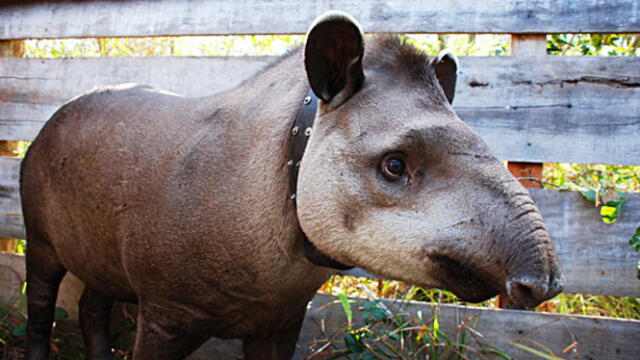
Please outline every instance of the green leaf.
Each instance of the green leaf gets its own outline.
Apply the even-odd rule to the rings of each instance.
[[[17,247],[17,253],[20,254],[25,254],[26,252],[24,247],[23,242],[18,242]]]
[[[463,355],[466,349],[465,345],[466,341],[467,331],[466,332],[466,327],[463,326],[459,337],[458,346],[458,352],[462,355]]]
[[[433,327],[433,328],[436,333],[439,329],[439,323],[437,313],[435,317],[434,316]]]
[[[342,293],[338,295],[338,296],[343,308],[344,312],[347,317],[349,327],[351,326],[352,320],[352,311],[347,296],[343,293]]]
[[[345,344],[351,353],[358,354],[363,353],[366,349],[366,348],[362,342],[362,337],[358,334],[354,334],[351,332],[347,332],[344,337]]]
[[[379,305],[375,302],[365,302],[364,307],[365,309],[362,314],[363,320],[365,323],[369,325],[378,321],[384,320],[387,317],[383,309],[381,309]]]
[[[637,279],[640,280],[640,259],[637,263]]]
[[[601,215],[603,221],[608,224],[615,222],[619,214],[619,211],[617,207],[606,206],[602,206],[600,211],[600,215]]]
[[[13,329],[11,333],[15,336],[26,336],[26,325],[22,325]]]
[[[524,345],[516,343],[512,344],[521,349],[544,359],[551,360],[563,360],[553,355],[544,353],[540,351]]]
[[[547,51],[550,53],[556,53],[561,51],[561,48],[560,48],[554,43],[550,40],[548,41],[547,42]]]
[[[588,189],[590,190],[581,190],[579,191],[582,196],[590,202],[595,205],[596,201],[596,191],[592,189]]]
[[[613,195],[614,198],[610,200],[607,203],[603,204],[607,206],[618,207],[622,207],[626,201],[627,200],[625,194],[621,191],[616,191]],[[608,191],[605,191],[603,195],[603,199],[607,198]]]
[[[57,322],[61,320],[65,319],[69,317],[68,313],[62,308],[58,307],[56,307],[54,311],[54,321]]]
[[[513,357],[508,354],[507,353],[500,350],[484,344],[480,344],[481,346],[481,352],[484,354],[491,354],[496,355],[506,360],[513,360]]]
[[[640,225],[636,230],[634,235],[633,235],[629,241],[629,245],[633,247],[636,251],[640,251]]]

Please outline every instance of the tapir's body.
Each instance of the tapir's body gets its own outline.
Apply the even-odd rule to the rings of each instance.
[[[38,241],[37,234],[45,234],[65,268],[77,275],[90,287],[118,299],[133,301],[147,297],[162,306],[179,303],[190,316],[202,317],[207,322],[197,326],[211,327],[219,337],[244,336],[265,328],[276,329],[298,319],[305,310],[306,302],[331,273],[330,269],[314,266],[304,257],[301,234],[288,192],[288,171],[285,155],[292,120],[309,89],[297,54],[288,57],[280,67],[257,76],[240,89],[210,98],[190,99],[140,86],[128,85],[95,91],[64,106],[47,124],[33,145],[23,168],[22,192],[30,241]]]
[[[311,263],[304,252],[304,234],[327,257],[383,275],[425,285],[446,287],[474,301],[504,292],[522,303],[535,304],[559,292],[562,286],[557,260],[539,213],[521,186],[494,160],[481,140],[456,117],[446,100],[453,97],[446,69],[395,39],[372,40],[370,57],[363,62],[362,37],[349,16],[333,14],[315,24],[305,49],[299,49],[231,91],[206,98],[187,98],[142,86],[128,85],[99,89],[68,102],[52,117],[35,140],[22,166],[21,191],[28,239],[29,359],[45,358],[53,308],[51,297],[68,269],[87,284],[79,312],[90,358],[108,357],[107,314],[114,298],[139,303],[137,338],[133,357],[137,359],[180,359],[211,336],[243,338],[247,359],[283,359],[291,356],[308,300],[334,270]],[[292,125],[310,86],[320,99],[316,124],[302,163],[297,198],[291,197],[289,155]],[[407,69],[422,64],[428,70]],[[450,208],[467,201],[459,210]]]

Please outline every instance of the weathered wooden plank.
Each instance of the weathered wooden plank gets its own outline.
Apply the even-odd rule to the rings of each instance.
[[[25,42],[20,40],[0,40],[0,57],[22,57],[24,54]],[[0,140],[0,156],[5,156],[14,157],[17,155],[17,151],[19,147],[19,142],[13,141]],[[13,252],[17,251],[18,245],[18,240],[11,238],[0,237],[0,251],[4,251]]]
[[[205,0],[163,0],[159,1],[141,0],[121,2],[104,0],[87,2],[55,1],[25,2],[21,1],[6,1],[0,8],[0,39],[83,37],[184,35],[288,33],[305,33],[315,17],[326,10],[339,9],[358,16],[366,32],[454,33],[553,33],[576,32],[640,32],[640,5],[638,0],[612,0],[605,2],[598,0],[565,1],[473,0],[412,0],[381,0],[366,2],[352,0],[324,1],[309,1],[283,0],[271,1],[249,0],[224,0],[213,3]]]
[[[567,283],[566,292],[640,297],[640,282],[636,277],[636,264],[640,257],[627,243],[640,223],[640,193],[627,194],[628,199],[618,220],[612,224],[605,224],[600,218],[599,211],[576,192],[562,192],[539,189],[529,189],[543,216],[547,226],[552,235]]]
[[[629,136],[630,132],[640,131],[640,104],[637,100],[640,94],[640,62],[623,60],[619,58],[585,57],[526,56],[516,57],[463,58],[461,62],[462,73],[459,79],[459,86],[454,105],[459,115],[475,129],[494,150],[499,158],[512,161],[533,162],[555,162],[634,164],[640,163],[640,143]]]
[[[511,34],[511,55],[520,58],[531,56],[546,56],[546,35],[542,34]],[[531,177],[542,178],[543,163],[539,162],[520,162],[508,161],[508,169],[516,178],[527,177]],[[541,183],[528,180],[521,180],[522,185],[526,187],[542,188]],[[507,302],[500,301],[501,307],[507,307]]]
[[[500,158],[511,161],[640,164],[640,144],[635,137],[640,130],[640,62],[633,58],[621,57],[566,57],[546,56],[543,61],[540,57],[463,57],[455,105],[458,112],[489,144]],[[202,96],[232,88],[270,62],[269,58],[155,58],[22,59],[0,59],[0,133],[4,140],[31,140],[46,119],[67,99],[100,85],[127,82],[141,82],[189,96]]]
[[[627,194],[628,198],[621,215],[615,224],[606,224],[600,219],[599,212],[577,192],[561,192],[543,189],[529,189],[543,216],[554,241],[566,282],[565,292],[572,293],[599,294],[618,296],[640,297],[640,285],[636,277],[636,264],[640,256],[627,244],[640,222],[640,194]],[[376,277],[360,269],[354,269],[343,274],[375,278]]]
[[[45,121],[67,100],[81,93],[102,85],[129,82],[136,82],[151,85],[188,96],[202,96],[227,90],[237,85],[273,60],[273,58],[255,57],[223,58],[175,58],[167,57],[145,58],[113,58],[40,60],[42,59],[0,59],[0,132],[2,138],[10,140],[29,140],[33,139]]]
[[[24,54],[25,46],[24,41],[18,40],[0,40],[0,57],[22,57]]]
[[[26,279],[25,272],[26,274],[25,267],[24,256],[10,253],[0,252],[0,303],[12,303],[20,296],[23,283]]]
[[[25,232],[21,210],[19,190],[19,172],[21,159],[17,158],[0,157],[0,237],[19,238],[25,238]]]
[[[545,56],[547,52],[546,47],[547,43],[545,34],[513,34],[511,37],[511,55],[520,57],[525,56]]]
[[[529,178],[542,179],[543,175],[543,163],[516,162],[508,161],[507,167],[509,171],[514,177],[519,178]],[[530,180],[520,180],[520,183],[524,186],[530,188],[542,188],[542,184],[538,181]]]
[[[428,326],[437,308],[440,330],[452,340],[459,339],[457,329],[463,322],[470,326],[470,319],[477,319],[474,335],[468,333],[465,344],[478,351],[477,339],[484,344],[508,353],[515,359],[541,359],[512,345],[516,343],[543,351],[537,344],[543,344],[561,358],[635,360],[640,349],[640,343],[634,340],[640,325],[638,320],[619,320],[601,317],[561,315],[526,311],[503,310],[447,305],[436,307],[429,303],[402,303],[386,300],[382,302],[394,313],[402,312],[416,318],[419,311]],[[302,328],[293,359],[298,360],[306,359],[326,343],[329,338],[347,326],[348,322],[337,298],[323,294],[317,294],[311,302]],[[241,341],[212,339],[188,359],[195,360],[212,358],[231,359],[242,353]],[[354,315],[353,329],[364,325],[361,312],[364,300],[351,298],[351,306]],[[331,350],[346,349],[340,335],[327,350],[316,355],[318,359],[326,358]],[[472,359],[496,359],[489,354],[476,353],[467,350],[465,355]],[[575,343],[573,350],[563,354],[564,349]]]
[[[480,342],[506,352],[516,359],[541,359],[518,348],[512,344],[516,343],[543,350],[535,344],[542,344],[562,358],[635,360],[640,350],[640,342],[636,341],[637,333],[640,328],[640,320],[617,320],[603,317],[573,316],[525,311],[503,310],[447,305],[441,305],[437,308],[440,330],[455,341],[457,327],[464,322],[470,324],[469,319],[477,318],[476,335],[468,335],[465,343],[478,350],[477,343],[473,340],[482,334]],[[302,359],[316,349],[325,344],[325,340],[348,323],[339,301],[334,297],[318,293],[314,298],[308,311],[298,343],[299,348],[293,359]],[[420,303],[394,303],[390,301],[383,301],[393,313],[406,313],[416,318],[419,310],[425,322],[432,319],[434,308],[432,304]],[[361,312],[355,310],[362,307],[363,301],[352,299],[351,307],[354,315],[354,324],[362,326]],[[576,341],[576,351],[563,354],[563,350]],[[472,359],[485,358],[496,358],[486,354],[483,358],[470,352],[465,353]],[[344,342],[340,339],[334,343],[339,348],[345,348]],[[309,344],[316,344],[310,349]]]

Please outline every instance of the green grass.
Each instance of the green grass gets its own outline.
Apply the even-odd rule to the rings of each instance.
[[[342,307],[348,320],[346,324],[335,324],[325,332],[325,337],[313,343],[311,347],[316,353],[313,359],[355,359],[359,360],[380,359],[446,359],[457,360],[471,358],[512,359],[508,351],[504,351],[484,342],[481,334],[476,331],[477,319],[466,319],[453,331],[446,333],[441,330],[438,321],[438,304],[453,304],[497,308],[496,298],[477,304],[461,302],[452,292],[436,289],[427,289],[409,285],[403,282],[335,275],[324,284],[320,291],[339,296]],[[539,305],[535,310],[561,314],[587,315],[640,320],[640,298],[577,294],[561,294]],[[373,299],[373,297],[404,301],[409,300],[428,301],[436,304],[429,316],[423,319],[421,314],[412,314],[380,308],[377,301],[369,301],[362,306],[356,307],[348,301],[345,294],[356,297]],[[512,345],[520,350],[529,353],[533,358],[548,359],[566,358],[577,351],[577,343],[570,344],[559,354],[553,353],[547,346],[532,339],[525,338]],[[364,326],[353,326],[358,313],[364,320]]]
[[[309,359],[351,359],[355,360],[396,359],[410,360],[419,359],[441,359],[456,360],[472,358],[512,359],[508,354],[484,343],[481,335],[475,329],[478,319],[473,317],[462,320],[453,332],[445,333],[440,326],[437,306],[426,316],[420,311],[414,314],[393,306],[374,300],[353,304],[344,294],[339,294],[340,302],[347,319],[347,324],[331,324],[322,327],[323,336],[311,343]],[[362,316],[362,325],[354,325],[351,320],[355,311]]]
[[[551,188],[559,188],[565,190],[577,191],[583,189],[595,189],[603,187],[609,187],[626,192],[636,192],[640,191],[640,165],[621,165],[587,164],[551,163],[545,163],[543,173],[543,179],[546,183],[546,187]]]
[[[24,359],[25,355],[26,315],[26,297],[24,293],[18,293],[6,303],[0,303],[0,360],[19,360]],[[85,358],[84,353],[84,348],[76,330],[72,329],[67,330],[62,327],[55,327],[51,343],[51,354],[50,358],[56,360],[82,360]],[[62,308],[56,308],[55,319],[56,325],[69,316]]]
[[[370,293],[379,298],[389,299],[433,302],[445,304],[458,304],[472,306],[480,306],[490,308],[497,308],[497,300],[494,298],[481,303],[469,303],[461,301],[452,293],[446,290],[422,288],[398,281],[384,280],[335,275],[321,287],[320,292],[334,295],[345,294],[349,296],[366,298]],[[542,303],[535,310],[540,311],[563,314],[602,316],[640,320],[640,299],[631,297],[619,297],[600,295],[574,294],[560,294],[552,299]]]
[[[26,314],[19,308],[21,306],[4,304],[0,303],[0,359],[4,360],[13,359],[20,359],[24,357],[24,336],[17,333],[16,335],[16,329],[20,329],[26,322]]]

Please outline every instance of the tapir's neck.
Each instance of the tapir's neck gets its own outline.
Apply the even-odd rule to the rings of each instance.
[[[297,51],[245,82],[238,88],[226,93],[208,98],[206,102],[211,114],[216,117],[213,122],[217,124],[215,131],[224,138],[211,137],[213,144],[200,146],[219,147],[225,168],[216,171],[225,171],[228,180],[225,186],[227,194],[233,198],[235,219],[243,224],[246,233],[239,234],[247,245],[247,250],[264,257],[259,263],[269,263],[276,268],[292,270],[291,265],[302,266],[306,272],[320,269],[309,264],[304,257],[302,235],[298,222],[293,201],[290,196],[289,173],[288,165],[291,127],[308,91],[308,86],[300,52]],[[325,276],[331,271],[320,271]]]

